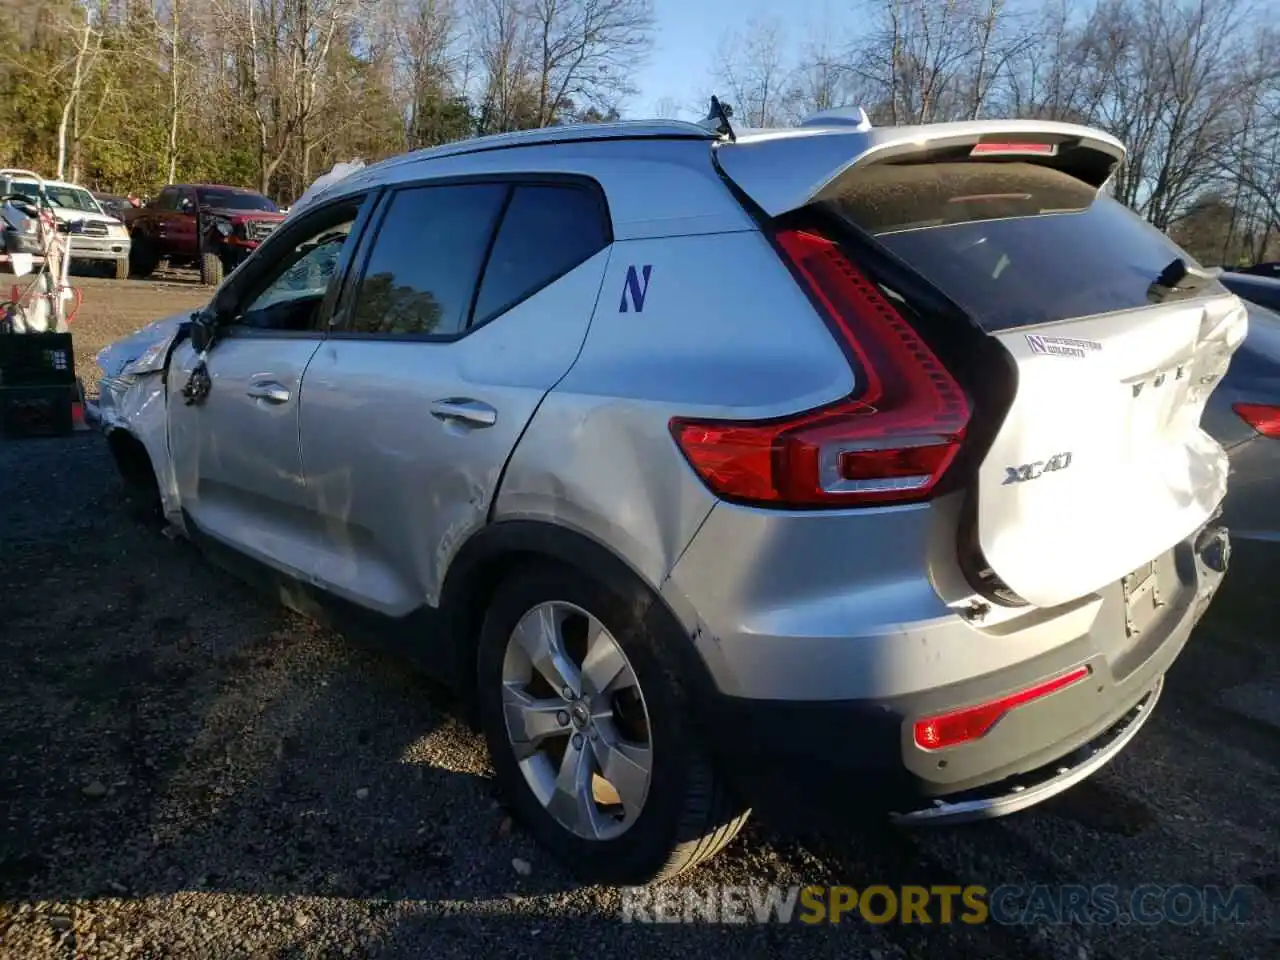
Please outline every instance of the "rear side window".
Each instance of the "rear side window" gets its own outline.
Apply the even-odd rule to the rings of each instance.
[[[500,227],[485,271],[474,313],[473,324],[479,324],[499,314],[557,279],[604,247],[608,241],[604,220],[604,211],[596,196],[585,188],[555,185],[521,185],[516,188]]]
[[[498,184],[413,187],[396,193],[379,228],[357,293],[350,330],[355,333],[394,335],[450,335],[464,329],[494,226],[509,188]]]
[[[1196,264],[1168,238],[1110,197],[1062,172],[1028,163],[968,163],[869,166],[851,174],[833,199],[838,211],[893,251],[991,331],[1147,306],[1150,286],[1175,257]]]

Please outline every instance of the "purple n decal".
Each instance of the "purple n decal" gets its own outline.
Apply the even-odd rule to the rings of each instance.
[[[652,271],[652,265],[644,265],[637,274],[637,266],[628,266],[620,304],[619,312],[624,313],[628,312],[628,296],[630,297],[631,307],[638,313],[643,311],[648,286]]]

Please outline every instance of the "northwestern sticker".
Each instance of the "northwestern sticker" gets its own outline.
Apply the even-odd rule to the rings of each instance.
[[[619,309],[619,313],[628,313],[629,307],[638,313],[643,311],[649,283],[652,272],[652,265],[643,265],[638,271],[636,265],[628,266],[627,270]]]
[[[1031,334],[1027,334],[1026,338],[1032,353],[1054,356],[1082,359],[1091,353],[1102,350],[1102,343],[1093,340],[1053,337]]]

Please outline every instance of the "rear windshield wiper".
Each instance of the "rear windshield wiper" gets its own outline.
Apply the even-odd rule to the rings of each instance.
[[[1148,288],[1147,294],[1148,300],[1154,303],[1162,302],[1179,297],[1193,295],[1220,277],[1223,271],[1219,268],[1208,269],[1190,266],[1181,258],[1175,258],[1164,268],[1159,276]]]

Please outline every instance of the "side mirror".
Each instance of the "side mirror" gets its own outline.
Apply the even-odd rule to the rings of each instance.
[[[179,203],[179,210],[185,213],[189,213],[193,211],[194,205],[190,198],[182,198]]]
[[[190,334],[193,347],[198,353],[202,353],[211,348],[216,340],[216,327],[213,318],[202,314],[196,316],[193,321]]]

